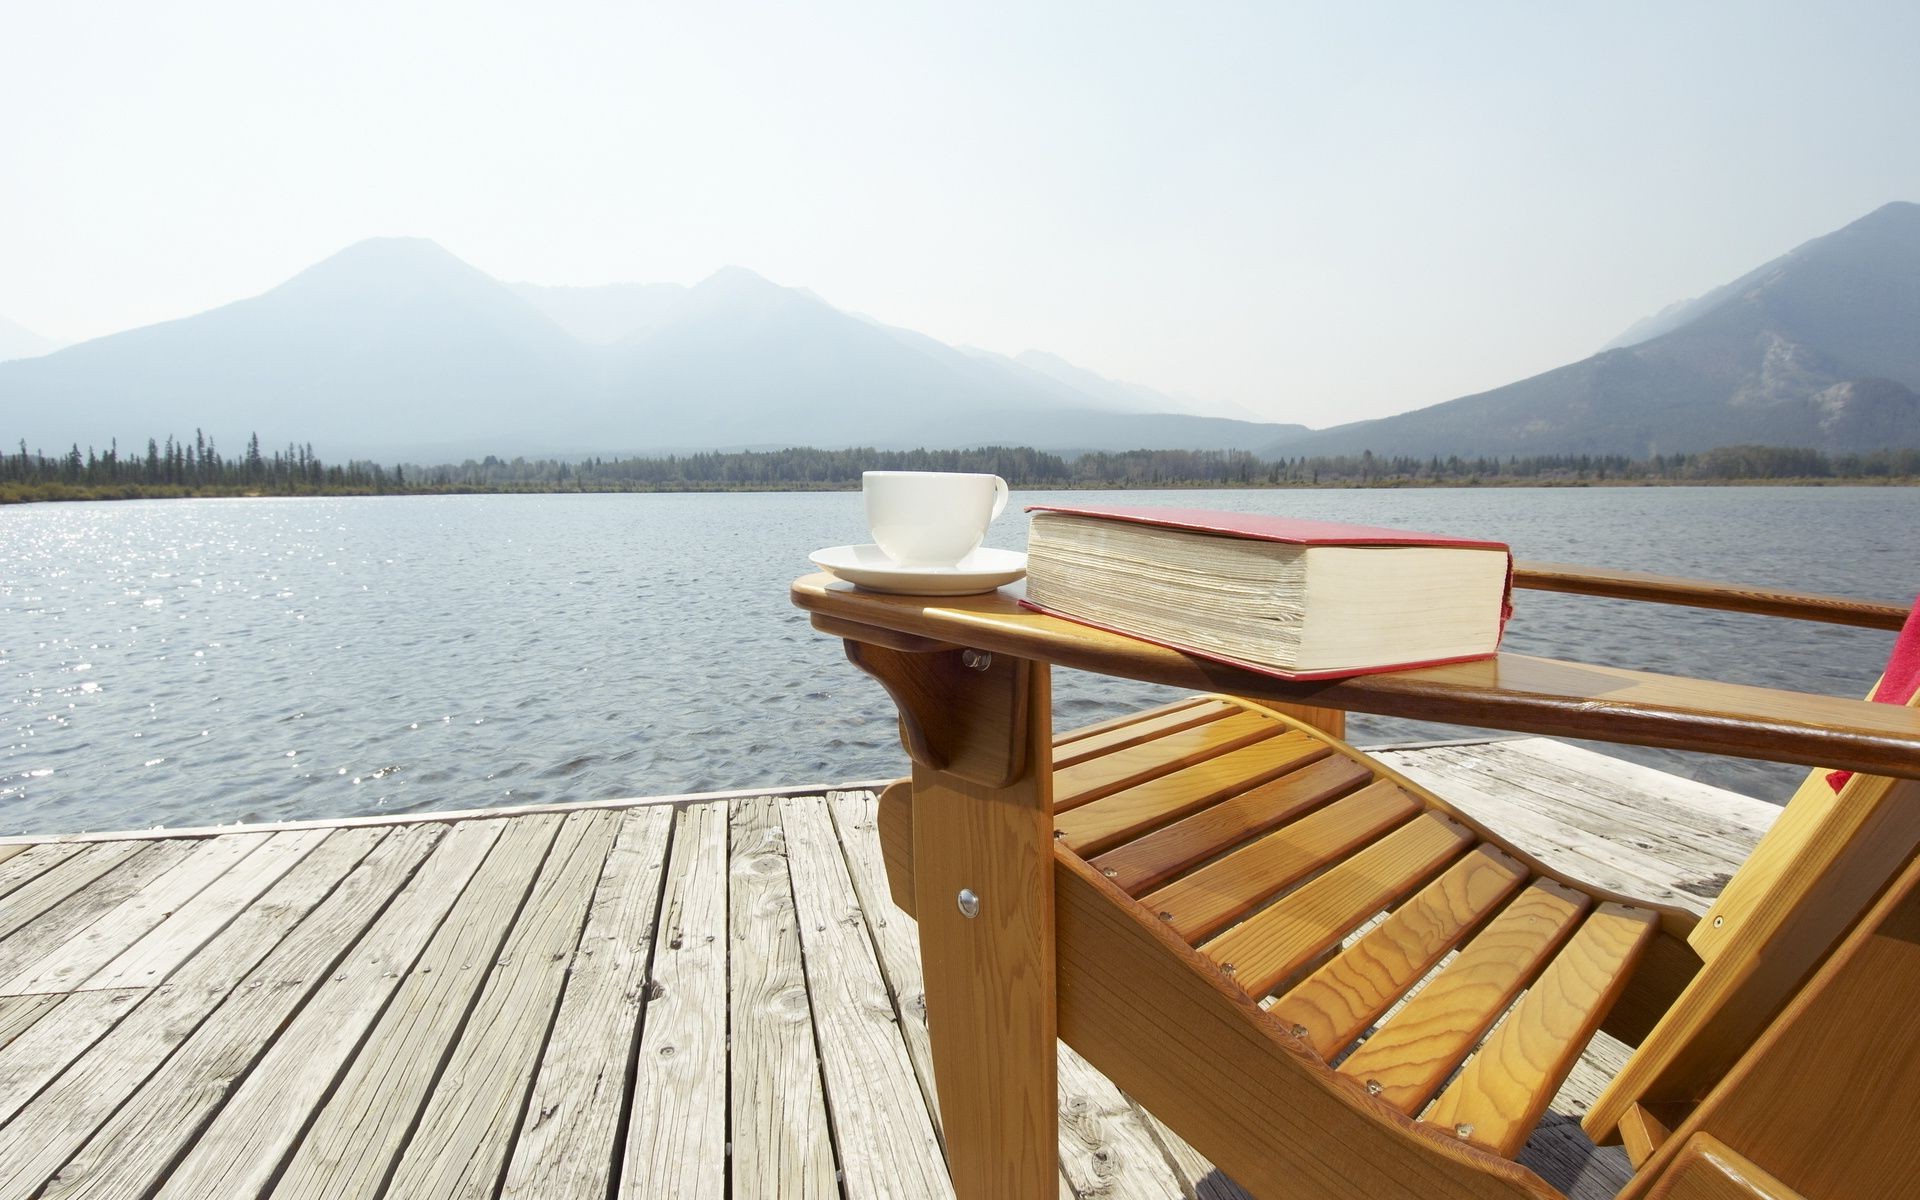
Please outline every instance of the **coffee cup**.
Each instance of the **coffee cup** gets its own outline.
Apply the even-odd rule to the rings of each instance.
[[[1000,515],[1009,499],[1006,481],[993,474],[897,471],[870,471],[862,474],[868,523],[873,540],[888,557],[904,567],[952,567],[979,546],[991,521]]]

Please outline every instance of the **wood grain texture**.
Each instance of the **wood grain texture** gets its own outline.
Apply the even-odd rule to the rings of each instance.
[[[1856,928],[1669,1141],[1686,1152],[1702,1133],[1713,1136],[1786,1186],[1809,1197],[1911,1197],[1920,1194],[1920,1142],[1913,1137],[1912,1117],[1920,1107],[1920,986],[1920,858],[1910,862]],[[1659,1178],[1671,1157],[1663,1153],[1648,1164],[1647,1176]]]
[[[824,807],[813,801],[779,800],[780,820],[786,834],[793,895],[829,1108],[832,1113],[842,1186],[849,1200],[913,1199],[946,1196],[952,1189],[939,1143],[921,1097],[890,998],[865,930],[866,921]]]
[[[213,1118],[192,1140],[188,1154],[163,1174],[155,1196],[175,1200],[215,1196],[257,1196],[268,1186],[364,1037],[419,956],[501,832],[503,821],[465,823],[453,829],[426,827],[439,838],[429,858],[317,988]],[[402,848],[404,844],[391,837],[383,850]],[[137,1176],[127,1176],[125,1184],[141,1183]],[[363,871],[374,865],[371,855]]]
[[[92,846],[32,877],[0,899],[0,939],[7,939],[45,913],[145,851],[147,847],[140,843]]]
[[[1510,1157],[1524,1143],[1632,969],[1639,953],[1657,932],[1653,913],[1607,902],[1594,911],[1453,1082],[1442,1093],[1424,1119],[1496,1153]]]
[[[1194,727],[1167,734],[1055,771],[1056,813],[1062,817],[1081,806],[1120,791],[1137,786],[1286,732],[1286,728],[1255,713],[1239,712]]]
[[[1735,943],[1748,924],[1765,925],[1774,914],[1809,900],[1808,881],[1823,876],[1836,856],[1846,854],[1859,858],[1870,851],[1853,849],[1863,829],[1873,825],[1875,839],[1903,838],[1909,846],[1920,844],[1920,821],[1904,822],[1895,814],[1881,815],[1882,808],[1912,804],[1920,789],[1886,778],[1856,775],[1836,792],[1825,770],[1815,768],[1788,801],[1782,813],[1691,934],[1688,941],[1704,959],[1711,960]],[[1891,874],[1904,860],[1897,842],[1851,870]],[[1920,711],[1919,692],[1904,707]]]
[[[200,841],[175,841],[161,844],[172,848],[165,858],[142,857],[145,868],[159,867],[158,872],[116,872],[112,878],[134,886],[121,889],[87,888],[96,901],[117,890],[117,898],[94,920],[34,958],[12,958],[4,953],[13,943],[0,947],[0,994],[74,990],[268,839],[266,834],[233,834]]]
[[[500,1195],[503,1200],[530,1200],[558,1196],[606,1196],[615,1166],[611,1151],[626,1106],[627,1063],[631,1060],[644,1003],[646,969],[653,943],[673,814],[669,808],[648,807],[625,811],[596,885],[580,942],[567,971],[563,995],[528,1099]]]
[[[1920,778],[1920,714],[1893,706],[1502,653],[1488,660],[1326,681],[1290,681],[1211,663],[1133,639],[1101,632],[1019,608],[1008,595],[931,599],[860,592],[823,574],[797,579],[789,595],[798,606],[847,626],[892,630],[1092,672],[1250,698],[1517,731],[1669,747],[1804,764],[1813,763]]]
[[[1698,914],[1705,911],[1734,868],[1751,854],[1762,833],[1782,814],[1779,804],[1746,797],[1551,739],[1525,738],[1471,745],[1379,753],[1375,758],[1440,796],[1453,810],[1496,830],[1551,875]]]
[[[1401,998],[1528,878],[1525,868],[1490,845],[1470,853],[1312,975],[1279,997],[1268,1011],[1324,1058],[1332,1059]]]
[[[97,925],[156,878],[166,873],[191,851],[192,844],[178,841],[161,841],[146,845],[116,867],[31,920],[28,924],[0,941],[0,996],[53,989],[35,985],[41,961],[84,939]]]
[[[1209,942],[1201,949],[1252,996],[1265,996],[1332,948],[1365,920],[1411,894],[1475,844],[1474,832],[1438,814],[1425,812]]]
[[[1051,742],[1034,748],[1025,734],[1035,715],[1026,708],[1031,694],[1029,663],[1017,657],[983,655],[955,649],[920,654],[848,639],[844,651],[852,663],[879,681],[897,703],[902,740],[913,761],[984,787],[1002,787],[1024,777],[1032,763],[1045,761]],[[950,701],[957,695],[978,695],[980,703],[957,707]],[[1051,714],[1039,713],[1043,723]]]
[[[1419,1127],[1332,1072],[1191,949],[1078,858],[1062,851],[1055,871],[1060,954],[1060,1026],[1063,1037],[1106,1075],[1254,1196],[1289,1200],[1456,1200],[1557,1195],[1529,1172]]]
[[[1372,774],[1363,764],[1342,756],[1331,756],[1322,749],[1279,777],[1238,794],[1093,858],[1093,865],[1125,891],[1137,895],[1162,884],[1188,868],[1245,841],[1282,826],[1371,780]]]
[[[273,949],[227,999],[65,1164],[41,1196],[70,1198],[147,1195],[169,1175],[171,1167],[242,1079],[252,1079],[252,1068],[312,992],[344,972],[341,958],[390,904],[445,832],[437,826],[410,826],[386,836],[288,937]],[[224,1165],[202,1160],[195,1168],[220,1172]],[[374,980],[391,965],[384,962],[371,968]],[[313,1093],[297,1102],[304,1111],[318,1096]],[[299,1124],[282,1117],[282,1131]],[[205,1190],[183,1190],[189,1196],[205,1196]]]
[[[399,1160],[390,1187],[390,1193],[427,1200],[461,1198],[490,1200],[498,1190],[565,976],[565,969],[579,945],[588,906],[622,816],[617,810],[572,814],[564,819],[547,860],[421,1116],[419,1126]]]
[[[1661,1105],[1692,1102],[1705,1094],[1749,1046],[1920,845],[1920,782],[1856,774],[1831,804],[1817,798],[1823,817],[1810,828],[1789,831],[1800,836],[1788,866],[1769,859],[1762,867],[1773,877],[1770,885],[1752,894],[1728,936],[1644,1040],[1641,1050],[1594,1105],[1583,1122],[1590,1136],[1606,1140],[1629,1104]]]
[[[1159,827],[1274,779],[1330,753],[1327,748],[1300,733],[1284,730],[1275,736],[1185,767],[1092,801],[1056,817],[1055,827],[1064,845],[1085,857],[1092,857]]]
[[[84,987],[108,989],[152,986],[164,980],[313,851],[334,835],[327,829],[316,829],[273,834],[182,904],[164,915],[162,921],[85,979]]]
[[[1590,904],[1585,896],[1541,879],[1530,886],[1464,947],[1457,957],[1341,1064],[1341,1073],[1366,1085],[1386,1102],[1411,1115],[1424,1106],[1573,931]]]
[[[104,991],[89,991],[64,995],[21,996],[9,999],[21,1002],[48,1000],[55,1002],[51,1008],[40,1009],[37,1021],[16,1030],[14,1036],[0,1050],[0,1126],[12,1118],[48,1084],[84,1055],[149,994],[145,988]],[[6,1141],[5,1131],[0,1131],[0,1145]]]
[[[6,845],[0,845],[0,865],[4,865],[8,860],[24,852],[31,847],[32,843],[18,843]]]
[[[622,1200],[662,1196],[717,1200],[728,1194],[726,1007],[712,1002],[727,989],[728,814],[725,802],[684,807],[677,815],[636,1067],[627,1138],[617,1196]]]
[[[770,797],[735,802],[731,807],[729,894],[728,898],[731,1145],[732,1191],[736,1195],[838,1196],[835,1164],[815,1036],[815,1020],[802,955],[786,835],[777,799]]]
[[[1148,911],[1159,914],[1179,936],[1192,941],[1210,936],[1286,887],[1413,817],[1421,808],[1416,800],[1390,782],[1370,785],[1148,894],[1142,901]]]
[[[301,925],[275,947],[221,1005],[60,1169],[57,1179],[39,1194],[45,1197],[145,1196],[163,1180],[175,1158],[188,1148],[196,1131],[221,1106],[305,999],[334,973],[346,950],[393,900],[445,831],[439,827],[423,825],[404,828],[384,838]]]
[[[19,853],[0,861],[0,899],[6,898],[13,892],[80,852],[83,847],[75,844],[43,843],[24,847]]]
[[[1128,726],[1170,715],[1189,709],[1209,705],[1224,705],[1218,711],[1220,715],[1227,715],[1241,707],[1229,698],[1198,695],[1190,695],[1154,707],[1128,712],[1121,715],[1054,733],[1054,743],[1056,751],[1074,742]]]
[[[271,1195],[282,1200],[369,1200],[380,1195],[480,990],[491,975],[501,947],[543,863],[562,818],[547,814],[515,817],[505,829],[408,974],[294,1150]]]
[[[30,994],[14,996],[0,996],[0,1051],[4,1051],[6,1047],[32,1026],[39,1018],[61,1001],[62,996],[54,994]],[[6,1074],[0,1072],[0,1087],[12,1083]]]
[[[1909,611],[1909,605],[1628,571],[1611,570],[1554,562],[1521,560],[1514,563],[1513,584],[1516,588],[1659,603],[1896,631],[1900,629]]]
[[[229,925],[171,979],[148,995],[35,1096],[29,1086],[0,1097],[8,1123],[0,1130],[0,1197],[31,1197],[170,1057],[333,891],[386,834],[383,830],[335,834]],[[29,1031],[53,1036],[66,1026],[63,1010],[80,999],[79,1013],[103,1003],[90,993],[72,997]],[[19,1050],[27,1039],[21,1038],[7,1050]]]
[[[1063,1043],[1059,1047],[1060,1154],[1062,1173],[1073,1196],[1117,1200],[1159,1200],[1163,1197],[1196,1194],[1209,1200],[1238,1200],[1242,1195],[1199,1155],[1138,1108],[1075,1051]],[[896,855],[884,853],[880,843],[880,799],[863,793],[843,793],[830,796],[831,808],[855,887],[861,898],[907,1045],[937,1125],[938,1113],[933,1090],[930,1052],[926,1044],[925,1005],[911,923],[886,911]],[[911,803],[898,794],[891,804]],[[902,828],[910,830],[910,811]]]
[[[1055,736],[1053,758],[1055,772],[1096,757],[1233,715],[1241,711],[1236,705],[1221,699],[1197,698],[1168,707],[1137,714],[1100,728],[1078,730]]]
[[[1647,1195],[1647,1200],[1802,1200],[1804,1196],[1709,1134],[1697,1134],[1689,1140],[1670,1168]],[[1904,1194],[1896,1189],[1869,1194],[1890,1197]]]
[[[1058,1140],[1051,774],[1045,767],[1050,747],[1048,670],[1036,664],[1026,674],[1025,728],[1026,762],[1041,765],[1006,787],[992,788],[916,763],[913,778],[916,909],[941,1122],[954,1189],[960,1198],[1045,1195],[1059,1186]],[[958,719],[981,723],[972,710],[1008,702],[999,690],[983,686],[974,691],[958,690],[948,700]],[[964,888],[980,897],[977,918],[963,916],[955,900]]]

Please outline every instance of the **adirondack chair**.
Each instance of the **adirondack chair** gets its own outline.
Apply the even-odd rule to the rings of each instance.
[[[1051,931],[1059,1036],[1257,1197],[1558,1197],[1558,1191],[1513,1161],[1597,1028],[1635,1049],[1582,1123],[1596,1142],[1622,1141],[1638,1171],[1622,1195],[1630,1200],[1920,1196],[1920,1141],[1910,1130],[1920,1092],[1920,781],[1858,772],[1837,789],[1816,769],[1704,918],[1586,885],[1537,861],[1429,791],[1340,740],[1340,713],[1211,694],[1051,739],[1049,769],[1053,850]],[[953,776],[917,770],[881,795],[878,827],[895,903],[913,913],[929,892],[915,882],[940,849],[914,829],[953,797]],[[940,687],[902,667],[933,648],[921,633],[895,633],[890,645],[816,609],[816,625],[849,636],[849,654],[895,693],[916,764],[960,762],[967,745],[936,745],[909,715]],[[1753,607],[1698,584],[1635,596],[1637,576],[1535,570],[1532,586],[1723,607]],[[1820,600],[1762,610],[1832,620]]]

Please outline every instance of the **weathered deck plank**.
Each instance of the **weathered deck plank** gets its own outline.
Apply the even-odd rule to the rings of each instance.
[[[383,1014],[296,1149],[273,1192],[275,1200],[342,1200],[378,1197],[409,1136],[455,1040],[544,861],[562,817],[542,814],[513,818]]]
[[[737,795],[721,800],[357,823],[0,845],[0,990],[0,1063],[0,1200],[10,1196],[473,1196],[575,1200],[651,1196],[947,1196],[914,927],[889,901],[869,790],[806,796]],[[1539,738],[1389,752],[1389,761],[1570,871],[1697,908],[1773,816],[1773,808]],[[1231,1182],[1065,1047],[1060,1048],[1062,1196],[1242,1200]],[[1575,1120],[1626,1052],[1603,1035],[1569,1077],[1520,1160],[1577,1200],[1611,1196],[1628,1174],[1622,1153],[1588,1145]]]
[[[104,992],[71,995],[0,1054],[0,1060],[22,1050],[23,1064],[0,1061],[0,1162],[0,1198],[30,1197],[133,1094],[234,990],[385,836],[385,831],[346,831],[327,838],[320,848],[235,921],[162,986],[143,996],[101,1040],[67,1054],[81,1039],[64,1037],[74,1027],[92,1034]],[[69,1005],[88,1019],[67,1022]]]
[[[844,1186],[849,1200],[891,1197],[913,1200],[952,1195],[952,1184],[897,1024],[895,1012],[866,931],[866,918],[853,888],[826,806],[789,797],[779,800],[810,995]]]
[[[0,899],[0,939],[9,938],[31,922],[146,849],[145,843],[123,843],[116,845],[91,846],[40,873],[33,875]]]
[[[1554,866],[1593,884],[1703,913],[1733,867],[1746,856],[1779,813],[1778,807],[1544,738],[1524,739],[1383,753],[1379,757]]]
[[[15,995],[30,991],[63,991],[67,988],[30,986],[41,960],[67,951],[84,941],[94,928],[153,881],[168,872],[192,851],[192,843],[168,841],[149,845],[85,887],[78,890],[0,941],[0,995]]]
[[[726,1006],[714,1002],[727,988],[728,806],[724,802],[688,806],[678,814],[635,1073],[627,1139],[617,1195],[623,1200],[659,1196],[714,1200],[727,1194],[727,1093]]]
[[[0,996],[0,1051],[5,1048],[38,1020],[47,1011],[60,1002],[62,997],[56,994],[39,994],[19,996]]]
[[[564,821],[535,888],[506,943],[455,1049],[429,1099],[417,1132],[399,1160],[389,1194],[424,1200],[491,1200],[501,1180],[564,981],[565,968],[578,947],[588,905],[623,814],[615,810],[571,814]]]
[[[728,913],[731,1050],[729,1079],[733,1193],[738,1196],[778,1194],[810,1200],[840,1195],[814,1032],[816,1020],[804,970],[789,864],[789,846],[774,797],[735,801],[731,814]]]
[[[266,1051],[282,1028],[327,981],[349,978],[342,960],[398,895],[446,831],[443,826],[424,824],[397,829],[384,838],[304,921],[282,941],[60,1169],[58,1177],[40,1195],[48,1199],[147,1196],[192,1145],[197,1133]],[[248,1120],[264,1119],[266,1112],[247,1113]]]
[[[605,1196],[615,1167],[612,1151],[626,1099],[627,1070],[644,1004],[645,974],[651,951],[673,814],[671,808],[637,808],[621,814],[617,835],[598,881],[583,934],[568,973],[561,1002],[529,1100],[501,1196],[505,1200],[540,1200],[554,1196]]]
[[[131,889],[119,889],[122,899],[78,932],[49,948],[38,959],[24,959],[17,969],[0,954],[0,994],[73,991],[267,840],[270,834],[230,834],[203,841],[170,840],[153,847],[172,851],[168,858],[152,859],[152,850],[138,862],[145,872],[117,871],[114,878],[124,883],[143,880]],[[87,889],[103,901],[116,890],[97,887]]]
[[[1183,1194],[1180,1179],[1156,1133],[1116,1087],[1070,1048],[1060,1043],[1061,1132],[1062,1196],[1155,1198]],[[872,792],[830,792],[828,804],[855,892],[864,913],[914,1070],[937,1133],[939,1116],[933,1078],[914,921],[891,905],[875,827],[876,798]]]
[[[17,889],[75,855],[84,847],[79,844],[37,844],[20,848],[21,852],[0,861],[0,898],[5,898]]]
[[[259,845],[91,976],[80,986],[90,989],[149,987],[159,983],[327,839],[328,830],[278,832]]]
[[[471,880],[506,821],[467,823],[445,833],[426,861],[315,992],[198,1137],[185,1157],[168,1172],[157,1196],[172,1200],[257,1195],[267,1186],[352,1053]]]

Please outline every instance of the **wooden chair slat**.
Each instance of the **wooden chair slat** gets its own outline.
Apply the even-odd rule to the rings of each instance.
[[[1410,1115],[1418,1112],[1469,1054],[1513,1000],[1570,935],[1589,906],[1589,897],[1547,880],[1538,880],[1528,887],[1460,951],[1456,959],[1354,1051],[1340,1067],[1340,1072],[1366,1085],[1369,1091]]]
[[[1347,949],[1278,999],[1269,1011],[1324,1058],[1330,1059],[1378,1019],[1485,918],[1528,880],[1528,868],[1491,845],[1483,843]]]
[[[1224,967],[1232,963],[1235,980],[1253,997],[1263,996],[1332,947],[1361,922],[1414,891],[1475,844],[1477,837],[1470,829],[1437,812],[1426,812],[1205,945],[1202,952]]]
[[[1330,749],[1301,732],[1288,732],[1202,761],[1082,805],[1055,818],[1056,835],[1068,849],[1088,858],[1231,796],[1274,779],[1306,763],[1325,757]]]
[[[1654,912],[1609,902],[1599,906],[1426,1115],[1427,1122],[1452,1130],[1463,1139],[1508,1158],[1516,1154],[1534,1128],[1642,952],[1658,929]]]
[[[1226,701],[1202,699],[1160,710],[1151,710],[1119,723],[1105,723],[1055,737],[1053,763],[1056,771],[1119,749],[1127,748],[1158,737],[1218,720],[1245,710]]]
[[[1132,896],[1157,886],[1191,866],[1243,842],[1280,826],[1370,781],[1373,774],[1362,762],[1329,753],[1305,758],[1280,777],[1234,796],[1096,857],[1092,865]]]
[[[1144,897],[1141,904],[1167,921],[1175,933],[1190,942],[1211,935],[1288,886],[1416,815],[1421,807],[1415,799],[1392,783],[1380,782],[1367,787],[1254,842]]]
[[[1179,769],[1286,732],[1286,727],[1260,713],[1244,712],[1166,735],[1055,771],[1053,782],[1055,813],[1062,813],[1091,801]]]

